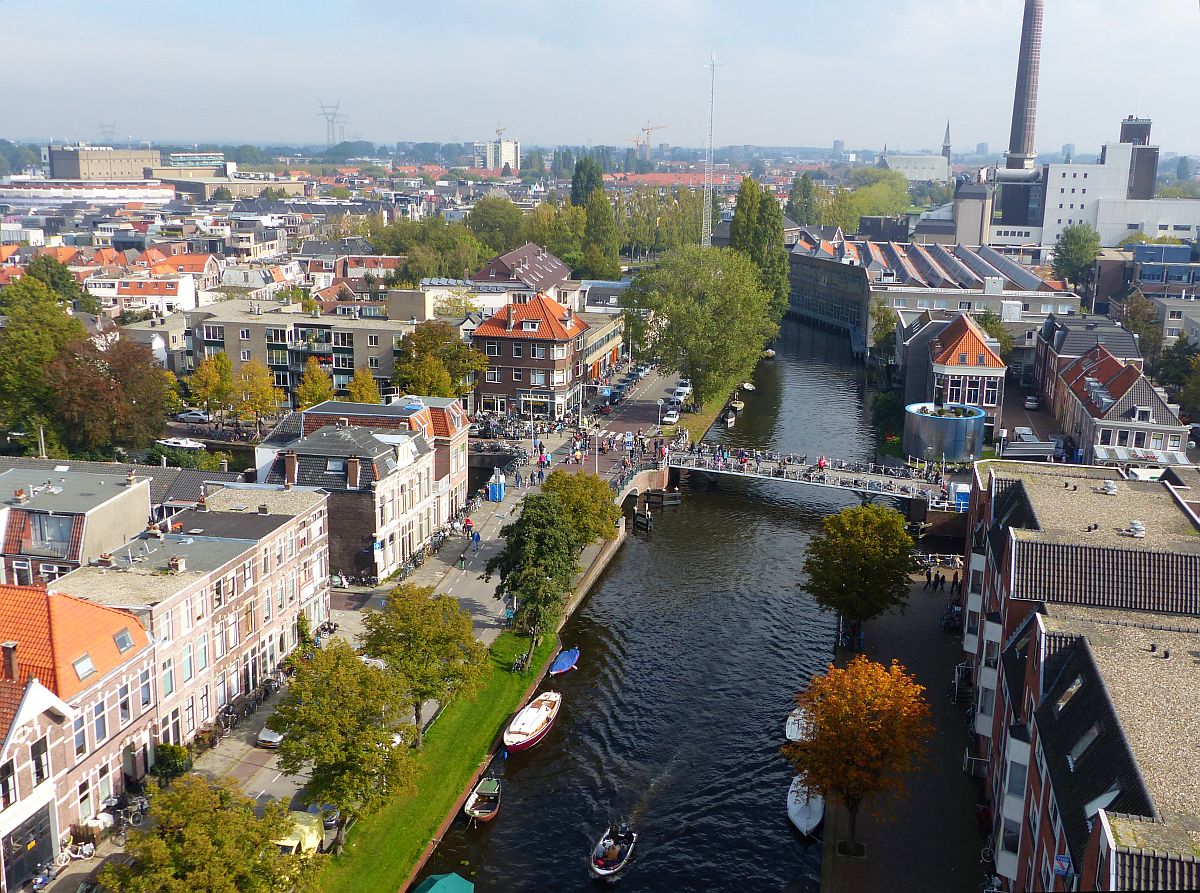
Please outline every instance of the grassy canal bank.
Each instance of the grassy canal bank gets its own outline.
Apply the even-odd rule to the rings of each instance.
[[[543,636],[529,669],[521,673],[510,672],[515,658],[527,650],[529,638],[505,631],[490,647],[491,674],[475,699],[452,700],[428,730],[419,756],[415,795],[397,799],[377,813],[359,820],[349,832],[345,852],[332,860],[322,879],[321,890],[337,893],[393,893],[413,871],[431,840],[438,836],[442,824],[488,756],[500,731],[522,702],[530,686],[540,677],[557,646],[555,636]],[[469,867],[459,873],[470,875]]]
[[[733,392],[740,389],[742,382],[753,379],[751,375],[732,375],[722,386],[719,392],[727,395],[720,400],[713,399],[697,413],[687,413],[682,417],[680,426],[663,426],[663,436],[669,439],[675,436],[681,427],[688,429],[691,441],[696,442],[702,440],[719,416],[724,411]]]

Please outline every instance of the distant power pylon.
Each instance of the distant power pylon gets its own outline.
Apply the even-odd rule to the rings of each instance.
[[[102,141],[107,145],[114,145],[116,141],[116,121],[108,122],[101,121],[99,125]]]
[[[714,52],[707,67],[710,69],[710,92],[708,129],[705,155],[701,238],[700,243],[702,247],[710,247],[712,234],[713,174],[713,128],[715,101],[715,76],[717,65]]]
[[[340,99],[336,104],[329,105],[319,101],[319,116],[324,117],[326,122],[326,146],[333,146],[337,141],[339,117],[344,119],[345,116],[340,115]]]

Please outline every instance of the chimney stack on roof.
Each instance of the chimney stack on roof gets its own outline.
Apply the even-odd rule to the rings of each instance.
[[[359,486],[361,474],[361,459],[356,455],[352,455],[346,459],[346,468],[347,488],[353,490],[357,490]]]
[[[0,644],[0,650],[3,656],[2,661],[2,666],[3,678],[8,681],[18,681],[18,676],[19,666],[17,656],[17,641],[10,640]]]
[[[1032,169],[1037,158],[1034,142],[1044,0],[1026,0],[1024,10],[1009,146],[1006,156],[1006,169]]]
[[[126,477],[126,486],[131,487],[136,483],[136,477],[134,469],[131,467],[128,471]]]
[[[286,489],[290,489],[295,484],[297,479],[298,457],[294,450],[289,450],[283,453],[284,463],[284,484]]]

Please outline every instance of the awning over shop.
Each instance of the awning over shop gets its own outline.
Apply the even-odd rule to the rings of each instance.
[[[1097,445],[1094,449],[1095,464],[1128,465],[1186,465],[1190,464],[1186,454],[1180,451],[1167,451],[1144,448],[1134,448]]]

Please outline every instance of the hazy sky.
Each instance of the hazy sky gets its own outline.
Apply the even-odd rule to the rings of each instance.
[[[488,137],[499,122],[524,143],[618,143],[646,123],[666,125],[653,140],[696,146],[704,141],[710,52],[718,56],[716,144],[827,145],[839,137],[850,147],[936,148],[949,117],[956,151],[987,141],[995,152],[1007,144],[1023,0],[790,0],[508,0],[399,0],[205,0],[3,0],[0,4],[0,38],[9,106],[0,136],[100,140],[100,120],[114,121],[121,139],[322,143],[326,132],[317,100],[338,101],[350,116],[346,135],[386,143],[401,139],[455,141]],[[1188,72],[1200,40],[1197,0],[1047,0],[1036,146],[1049,152],[1071,141],[1084,153],[1117,136],[1119,118],[1137,112],[1154,118],[1154,141],[1168,150],[1200,151],[1200,119]]]

